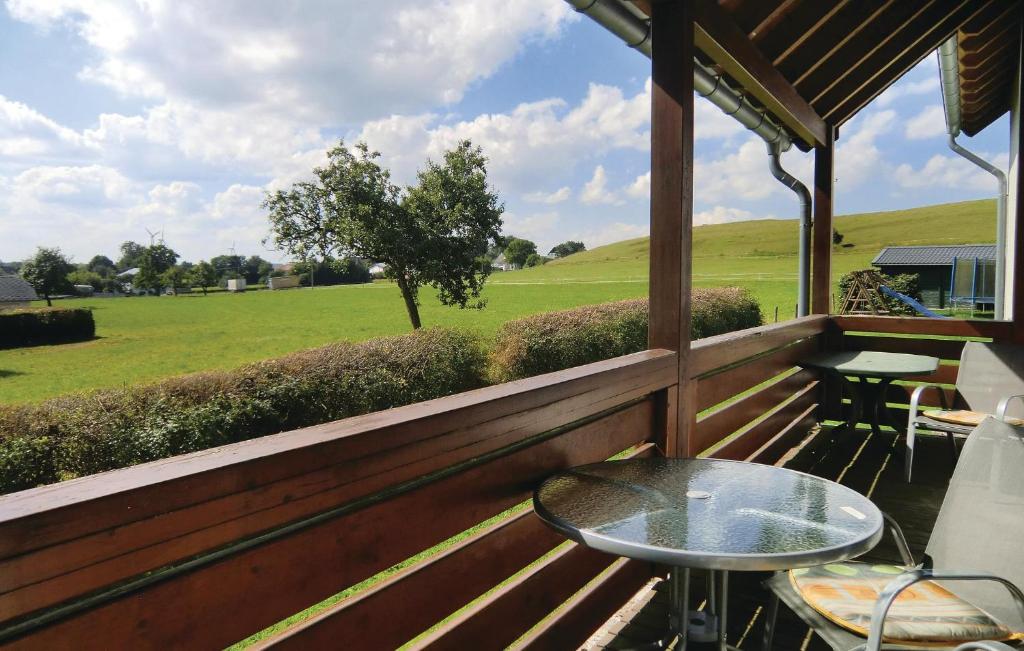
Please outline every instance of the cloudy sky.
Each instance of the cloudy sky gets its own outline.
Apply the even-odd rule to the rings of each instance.
[[[490,176],[506,205],[505,232],[532,238],[545,250],[564,239],[582,239],[589,247],[647,233],[649,168],[649,61],[558,0],[517,0],[497,4],[472,0],[293,0],[6,0],[0,15],[0,260],[22,259],[40,245],[58,246],[81,262],[99,252],[114,257],[122,240],[148,241],[147,229],[164,231],[166,242],[190,261],[222,254],[234,245],[238,253],[283,259],[262,245],[268,225],[259,205],[266,190],[284,187],[308,174],[337,139],[364,140],[380,151],[400,184],[412,183],[418,165],[466,137],[483,146],[490,159]],[[946,150],[936,63],[930,56],[841,130],[836,162],[838,213],[860,212],[976,198],[995,194],[993,180]],[[707,223],[796,215],[795,198],[769,176],[764,144],[701,99],[697,111],[696,222]],[[1008,129],[1005,117],[967,144],[1005,168]],[[810,175],[811,158],[793,150],[783,162],[806,180]]]

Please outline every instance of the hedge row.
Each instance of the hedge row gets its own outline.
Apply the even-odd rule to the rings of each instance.
[[[502,327],[489,357],[478,337],[462,331],[434,328],[402,336],[326,346],[230,370],[189,375],[145,386],[63,396],[32,405],[0,406],[0,493],[13,491],[462,392],[493,382],[521,378],[646,349],[648,312],[646,300],[632,300],[545,314],[511,322]],[[762,323],[756,302],[743,291],[727,289],[694,291],[693,326],[698,338]]]
[[[91,340],[95,335],[95,324],[91,310],[82,308],[44,308],[25,308],[0,313],[0,348],[14,348],[37,345],[64,343]]]
[[[499,329],[492,355],[491,377],[498,383],[559,370],[647,349],[648,303],[646,299],[634,299],[536,315],[508,322]],[[758,303],[747,291],[737,288],[693,289],[692,300],[692,337],[701,338],[761,325],[762,317]]]
[[[357,344],[335,344],[245,366],[233,370],[194,374],[139,387],[64,396],[33,405],[0,407],[0,492],[9,492],[284,431],[440,397],[476,388],[484,384],[487,357],[477,338],[462,331],[431,329],[404,336],[376,339]]]

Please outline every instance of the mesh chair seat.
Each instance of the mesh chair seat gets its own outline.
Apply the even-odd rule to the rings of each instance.
[[[938,432],[958,434],[964,436],[969,435],[975,426],[966,426],[938,420],[923,415],[917,417],[914,422],[919,427]]]

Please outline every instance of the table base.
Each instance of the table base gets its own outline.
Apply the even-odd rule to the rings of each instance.
[[[637,651],[651,649],[666,649],[675,644],[675,651],[685,651],[690,641],[701,643],[708,642],[716,642],[718,651],[739,651],[736,647],[727,644],[728,575],[728,571],[710,571],[708,577],[708,590],[706,611],[689,611],[689,597],[690,569],[673,567],[669,577],[669,631],[660,639],[637,648]]]

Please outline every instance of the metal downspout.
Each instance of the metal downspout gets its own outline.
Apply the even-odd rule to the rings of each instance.
[[[792,145],[792,139],[788,132],[726,83],[721,76],[713,73],[698,61],[694,59],[694,88],[697,93],[711,102],[769,143],[777,143],[781,151],[787,151]],[[650,22],[643,13],[631,3],[618,0],[565,0],[578,11],[585,14],[616,35],[628,45],[650,58],[652,50],[652,38]]]
[[[769,142],[768,147],[770,171],[774,177],[793,191],[798,197],[800,201],[799,245],[798,264],[799,269],[798,278],[798,297],[797,316],[805,316],[809,314],[810,260],[810,248],[812,227],[811,196],[807,187],[795,177],[782,168],[780,160],[780,151],[777,145]]]
[[[1004,297],[1005,291],[1005,241],[1008,186],[1005,173],[998,168],[974,153],[961,146],[956,140],[961,130],[961,112],[957,52],[957,38],[955,34],[940,45],[938,53],[942,92],[948,135],[948,144],[951,150],[992,175],[997,179],[999,187],[999,195],[997,199],[996,255],[995,320],[1005,319]]]

